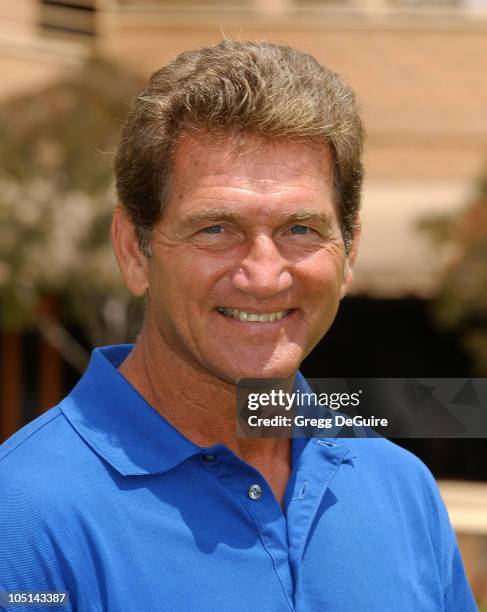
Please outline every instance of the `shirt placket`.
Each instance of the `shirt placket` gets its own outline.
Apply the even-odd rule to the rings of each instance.
[[[310,440],[308,444],[304,447],[293,470],[286,494],[287,509],[286,518],[289,564],[293,581],[293,602],[295,611],[306,610],[306,606],[303,600],[301,573],[303,558],[312,527],[319,508],[325,494],[331,482],[337,473],[343,461],[350,455],[346,446],[337,442],[315,438]]]
[[[271,558],[274,569],[281,586],[283,594],[283,610],[294,610],[293,603],[293,582],[290,571],[288,551],[286,520],[281,508],[267,482],[260,473],[251,466],[241,460],[224,446],[220,446],[209,450],[203,458],[202,464],[225,486],[231,490],[234,497],[246,510],[252,519],[257,529],[263,546]]]
[[[224,446],[218,445],[201,456],[202,464],[225,486],[232,491],[233,496],[247,511],[252,518],[264,547],[272,559],[274,569],[280,582],[286,603],[286,610],[305,610],[301,589],[301,563],[313,522],[321,502],[329,485],[344,459],[350,455],[345,445],[330,440],[310,439],[301,452],[293,461],[293,467],[285,497],[286,514],[284,514],[267,482],[257,470],[240,459]]]

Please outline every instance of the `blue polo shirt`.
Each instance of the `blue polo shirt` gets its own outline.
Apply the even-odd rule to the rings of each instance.
[[[173,428],[137,392],[117,370],[131,348],[127,345],[95,350],[85,375],[66,399],[19,431],[0,447],[0,591],[68,591],[68,610],[141,612],[160,611],[233,611],[428,612],[467,612],[476,610],[451,526],[433,478],[417,457],[384,439],[294,439],[292,449],[292,472],[282,509],[262,475],[220,443],[210,448],[198,447]],[[47,609],[39,606],[2,608],[20,610]]]

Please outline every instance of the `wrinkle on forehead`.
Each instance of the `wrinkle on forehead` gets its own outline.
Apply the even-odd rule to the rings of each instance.
[[[282,139],[271,139],[258,136],[247,135],[244,140],[238,136],[230,134],[224,137],[201,131],[196,133],[183,133],[178,141],[174,159],[174,168],[178,168],[180,177],[187,176],[204,178],[208,185],[231,181],[235,181],[241,187],[249,186],[254,190],[264,193],[284,189],[286,183],[306,184],[306,176],[319,175],[324,183],[328,185],[333,182],[333,164],[329,146],[308,141],[294,141]]]

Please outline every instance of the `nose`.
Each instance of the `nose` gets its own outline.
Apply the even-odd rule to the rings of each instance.
[[[233,277],[233,283],[236,288],[253,297],[261,300],[275,296],[289,289],[292,283],[292,278],[289,268],[289,261],[283,257],[271,236],[258,235],[254,238],[246,255],[239,266]]]

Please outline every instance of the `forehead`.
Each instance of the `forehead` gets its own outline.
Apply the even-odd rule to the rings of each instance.
[[[257,136],[248,135],[243,138],[233,135],[218,137],[206,132],[198,132],[193,134],[185,133],[179,138],[173,160],[173,167],[171,183],[173,193],[177,192],[180,199],[202,189],[224,188],[244,190],[248,189],[258,193],[272,193],[293,189],[308,189],[322,192],[328,196],[333,186],[333,159],[328,145],[309,142],[297,142],[281,139],[270,139]]]

